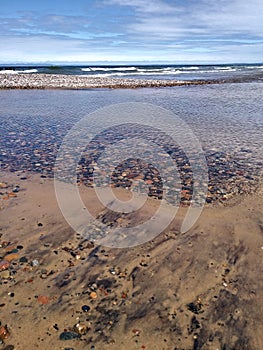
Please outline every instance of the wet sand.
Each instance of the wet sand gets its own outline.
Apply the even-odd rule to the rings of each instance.
[[[174,221],[167,230],[151,241],[135,248],[125,249],[112,249],[94,245],[77,234],[68,226],[56,203],[52,180],[35,175],[20,172],[10,173],[1,172],[0,217],[1,224],[0,239],[0,259],[9,262],[1,265],[0,337],[4,342],[3,349],[109,349],[190,350],[194,349],[261,350],[263,346],[262,334],[263,294],[262,260],[263,250],[263,197],[260,191],[253,195],[238,196],[226,206],[206,206],[198,221],[190,231],[182,235],[178,230],[183,211],[179,212],[179,219]],[[93,207],[94,215],[107,215],[96,202]],[[82,193],[85,199],[94,203],[92,191]],[[148,205],[154,207],[158,200],[152,200]],[[121,197],[127,195],[120,190]]]

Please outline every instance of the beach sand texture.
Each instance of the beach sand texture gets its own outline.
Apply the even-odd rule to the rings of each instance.
[[[262,332],[263,296],[262,258],[263,254],[263,225],[262,212],[263,202],[262,193],[238,197],[226,206],[207,206],[198,221],[188,233],[180,234],[178,230],[181,212],[178,219],[173,222],[168,229],[153,240],[140,246],[128,249],[113,249],[97,246],[79,236],[68,226],[57,205],[52,180],[41,178],[37,175],[17,173],[1,173],[0,219],[1,295],[0,301],[1,321],[0,338],[4,342],[3,349],[23,350],[28,349],[111,349],[188,350],[196,349],[259,350],[263,348]],[[93,204],[94,215],[107,215],[99,205]],[[87,201],[93,201],[92,189],[82,194]],[[16,193],[11,191],[15,188],[20,188]],[[155,199],[149,205],[156,206]]]

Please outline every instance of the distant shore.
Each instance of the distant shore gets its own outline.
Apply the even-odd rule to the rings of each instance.
[[[111,88],[125,88],[132,89],[130,88],[155,87],[167,87],[189,85],[218,84],[226,82],[225,80],[191,80],[187,81],[173,80],[159,80],[137,79],[115,78],[97,78],[99,77],[94,78],[81,75],[71,75],[49,74],[16,74],[12,75],[8,74],[1,74],[0,79],[0,89],[76,89]],[[227,82],[234,82],[232,79]]]

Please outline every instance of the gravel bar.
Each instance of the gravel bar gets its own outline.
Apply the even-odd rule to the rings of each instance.
[[[47,74],[16,74],[12,75],[8,74],[0,74],[0,89],[76,89],[111,88],[127,88],[158,87],[167,87],[187,85],[217,84],[225,82],[224,81],[214,80],[196,80],[188,81],[166,80],[131,79],[113,78],[94,78],[81,75],[69,75]]]

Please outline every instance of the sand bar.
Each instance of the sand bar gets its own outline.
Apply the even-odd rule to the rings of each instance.
[[[79,89],[102,88],[125,88],[160,87],[167,87],[189,85],[216,84],[224,83],[224,80],[191,80],[187,81],[169,80],[132,79],[114,78],[94,78],[81,75],[71,75],[49,74],[0,74],[0,89]],[[234,82],[234,79],[229,79],[228,82]]]

